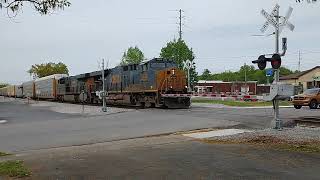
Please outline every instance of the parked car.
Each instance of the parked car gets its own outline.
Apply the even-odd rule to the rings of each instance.
[[[303,92],[302,94],[294,96],[293,103],[293,104],[296,109],[300,109],[303,106],[309,106],[311,110],[312,109],[317,109],[319,107],[320,101],[320,88],[312,88],[314,89],[309,89]]]

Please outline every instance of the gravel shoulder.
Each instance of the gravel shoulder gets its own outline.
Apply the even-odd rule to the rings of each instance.
[[[211,143],[238,144],[250,144],[266,146],[271,146],[276,149],[281,149],[285,150],[303,152],[320,153],[320,128],[295,127],[296,128],[285,128],[281,130],[270,129],[258,130],[250,132],[247,132],[235,135],[215,137],[212,137],[200,140],[207,143]]]

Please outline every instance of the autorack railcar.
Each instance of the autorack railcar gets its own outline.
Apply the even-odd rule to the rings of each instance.
[[[170,60],[159,58],[155,58],[138,64],[132,64],[120,66],[110,69],[104,71],[105,77],[104,81],[105,89],[107,93],[106,100],[109,104],[125,105],[145,107],[187,108],[190,106],[191,96],[187,91],[185,71],[179,69],[176,63]],[[74,76],[68,76],[64,74],[56,74],[23,83],[21,86],[9,86],[0,91],[0,93],[9,96],[13,96],[17,95],[31,98],[55,100],[72,102],[101,103],[103,86],[102,71],[94,71],[94,72],[82,74]]]
[[[34,81],[34,87],[35,97],[39,99],[53,99],[53,100],[57,99],[57,88],[58,90],[57,84],[58,80],[64,77],[68,77],[67,76],[66,74],[56,74],[52,75],[40,78]]]

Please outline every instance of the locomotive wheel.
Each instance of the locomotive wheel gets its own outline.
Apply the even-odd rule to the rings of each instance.
[[[141,108],[145,108],[145,102],[140,102],[140,106]]]
[[[156,104],[155,103],[151,103],[150,107],[153,108],[157,107],[156,106]]]

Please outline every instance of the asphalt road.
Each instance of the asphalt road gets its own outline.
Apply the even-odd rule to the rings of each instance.
[[[198,141],[180,136],[160,136],[162,137],[143,138],[120,141],[77,147],[72,147],[42,150],[19,154],[18,159],[23,160],[32,172],[32,176],[25,180],[50,179],[58,179],[62,180],[73,179],[131,179],[135,180],[150,179],[252,179],[319,179],[320,157],[318,153],[302,153],[279,150],[275,150],[271,148],[251,145],[239,144],[215,144]]]
[[[128,112],[119,113],[102,116],[83,116],[80,114],[73,114],[73,115],[54,112],[45,107],[33,107],[26,104],[14,102],[0,102],[0,119],[7,120],[7,123],[0,124],[0,151],[13,152],[19,152],[23,151],[67,146],[89,144],[146,136],[194,129],[222,127],[236,127],[248,129],[260,129],[268,127],[272,118],[272,109],[218,108],[207,106],[201,106],[197,105],[189,109],[180,110],[160,109],[145,109],[135,110]],[[312,111],[307,109],[297,110],[290,108],[285,108],[281,110],[281,115],[284,120],[288,120],[298,116],[315,115],[319,115],[320,111],[316,110]]]

